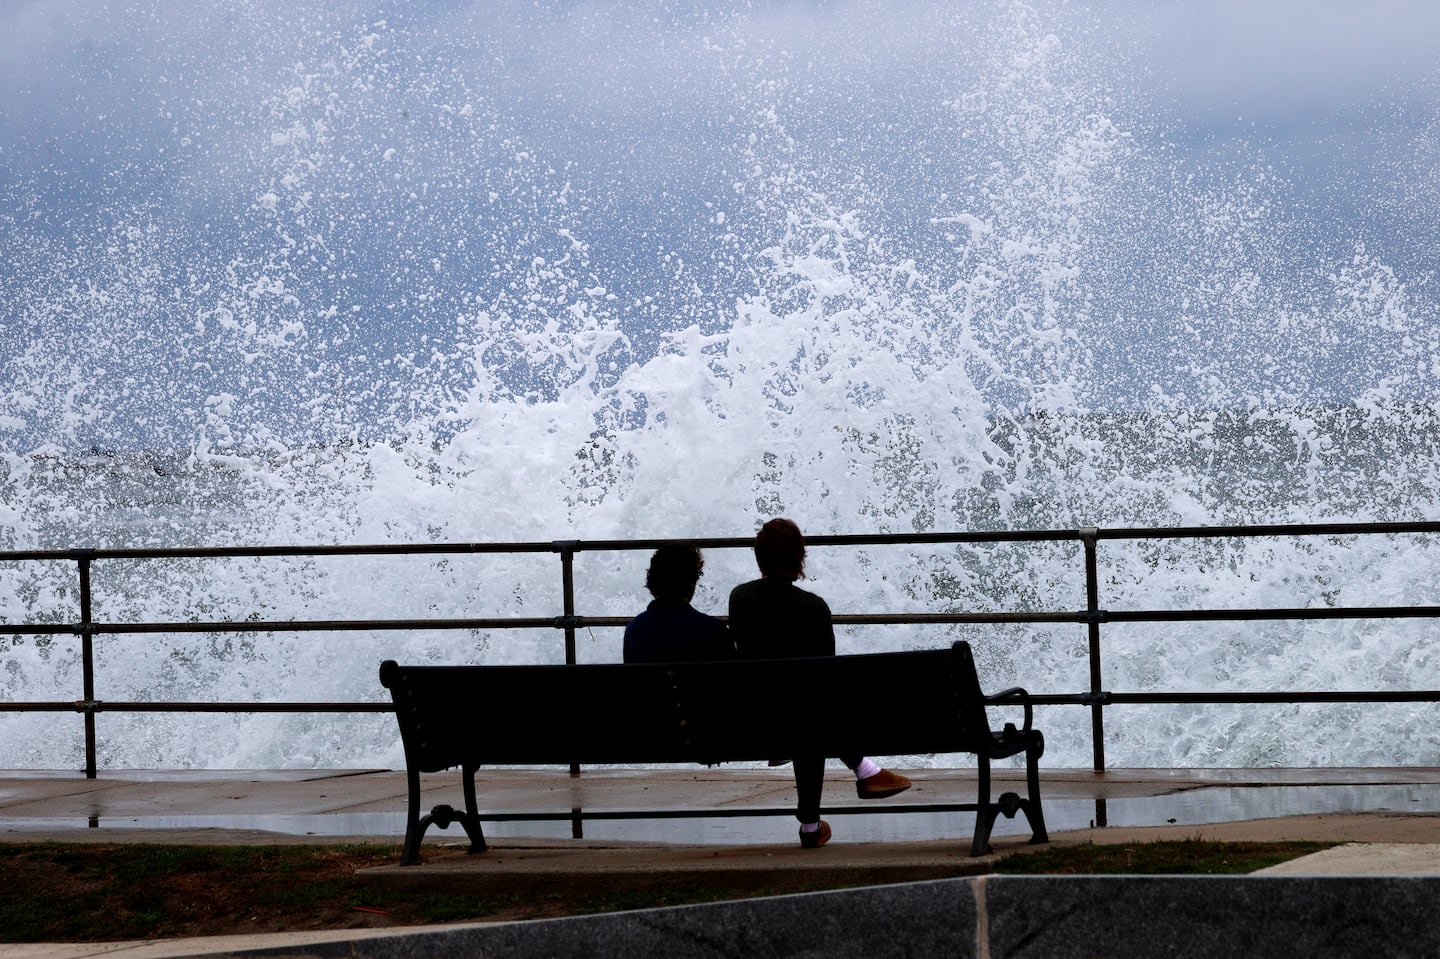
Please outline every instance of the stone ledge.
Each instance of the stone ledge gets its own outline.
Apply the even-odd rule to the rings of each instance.
[[[381,959],[621,955],[639,957],[775,959],[804,956],[876,959],[892,956],[932,956],[956,959],[1062,959],[1066,957],[1245,956],[1434,956],[1440,949],[1440,921],[1434,917],[1434,904],[1440,897],[1440,877],[1247,876],[1243,877],[1029,877],[987,876],[573,918],[469,927],[232,952],[226,955]]]

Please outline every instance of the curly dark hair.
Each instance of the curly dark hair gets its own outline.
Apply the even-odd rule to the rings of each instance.
[[[699,579],[703,574],[704,561],[699,548],[689,544],[668,544],[658,548],[652,557],[646,576],[646,587],[657,600],[669,602],[690,602]]]
[[[803,534],[792,520],[785,518],[776,518],[766,522],[757,535],[754,547],[757,564],[764,577],[792,582],[805,577],[804,567],[806,553]]]

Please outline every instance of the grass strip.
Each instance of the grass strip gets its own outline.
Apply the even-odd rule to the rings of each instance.
[[[614,877],[550,878],[523,885],[512,883],[489,891],[439,892],[357,880],[356,870],[397,861],[399,848],[374,845],[222,846],[51,842],[0,844],[0,874],[6,879],[0,900],[0,942],[88,942],[551,917],[678,905],[854,886],[853,878],[828,885],[810,878],[789,881],[782,872],[762,884],[698,871],[693,882],[618,882]],[[1254,843],[1185,841],[1055,847],[1013,853],[996,861],[956,861],[953,877],[985,873],[1070,875],[1095,874],[1242,874],[1334,845],[1314,842]]]

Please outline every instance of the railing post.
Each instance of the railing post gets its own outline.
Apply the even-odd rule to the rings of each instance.
[[[1099,602],[1097,547],[1099,530],[1092,527],[1079,530],[1079,536],[1084,545],[1086,585],[1086,616],[1088,632],[1088,652],[1090,672],[1090,692],[1094,700],[1091,704],[1093,767],[1094,772],[1105,772],[1104,729],[1103,703],[1101,695],[1103,691],[1100,634],[1101,614]]]
[[[575,620],[574,573],[574,556],[579,541],[557,541],[554,545],[560,551],[562,566],[562,596],[565,642],[565,661],[567,665],[573,665],[577,663]]]
[[[574,556],[579,541],[556,541],[554,545],[560,551],[562,566],[562,605],[564,621],[565,647],[565,661],[567,665],[574,665],[577,661],[575,618],[574,573]],[[578,776],[580,772],[579,763],[571,762],[569,769],[570,775]]]
[[[91,585],[91,566],[93,551],[77,551],[76,560],[78,569],[80,602],[80,620],[78,628],[82,646],[83,698],[82,706],[84,717],[85,741],[85,776],[93,780],[97,775],[97,752],[96,748],[94,658],[93,640],[94,636]]]

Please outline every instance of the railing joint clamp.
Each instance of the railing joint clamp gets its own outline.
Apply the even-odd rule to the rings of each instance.
[[[1087,692],[1080,694],[1080,698],[1082,705],[1090,706],[1101,705],[1099,706],[1111,705],[1111,691],[1099,691]]]
[[[1109,622],[1108,615],[1108,610],[1102,609],[1095,609],[1091,610],[1082,610],[1076,613],[1077,622],[1084,624],[1101,624]]]
[[[552,547],[557,551],[563,553],[572,553],[578,550],[581,545],[581,540],[575,539],[571,540],[558,540],[552,541]]]
[[[75,702],[74,707],[76,712],[93,714],[101,711],[102,702],[98,700],[90,699],[92,700],[80,700]]]
[[[578,615],[563,615],[555,617],[554,624],[556,629],[564,629],[573,628],[577,629],[586,627],[586,617]]]

